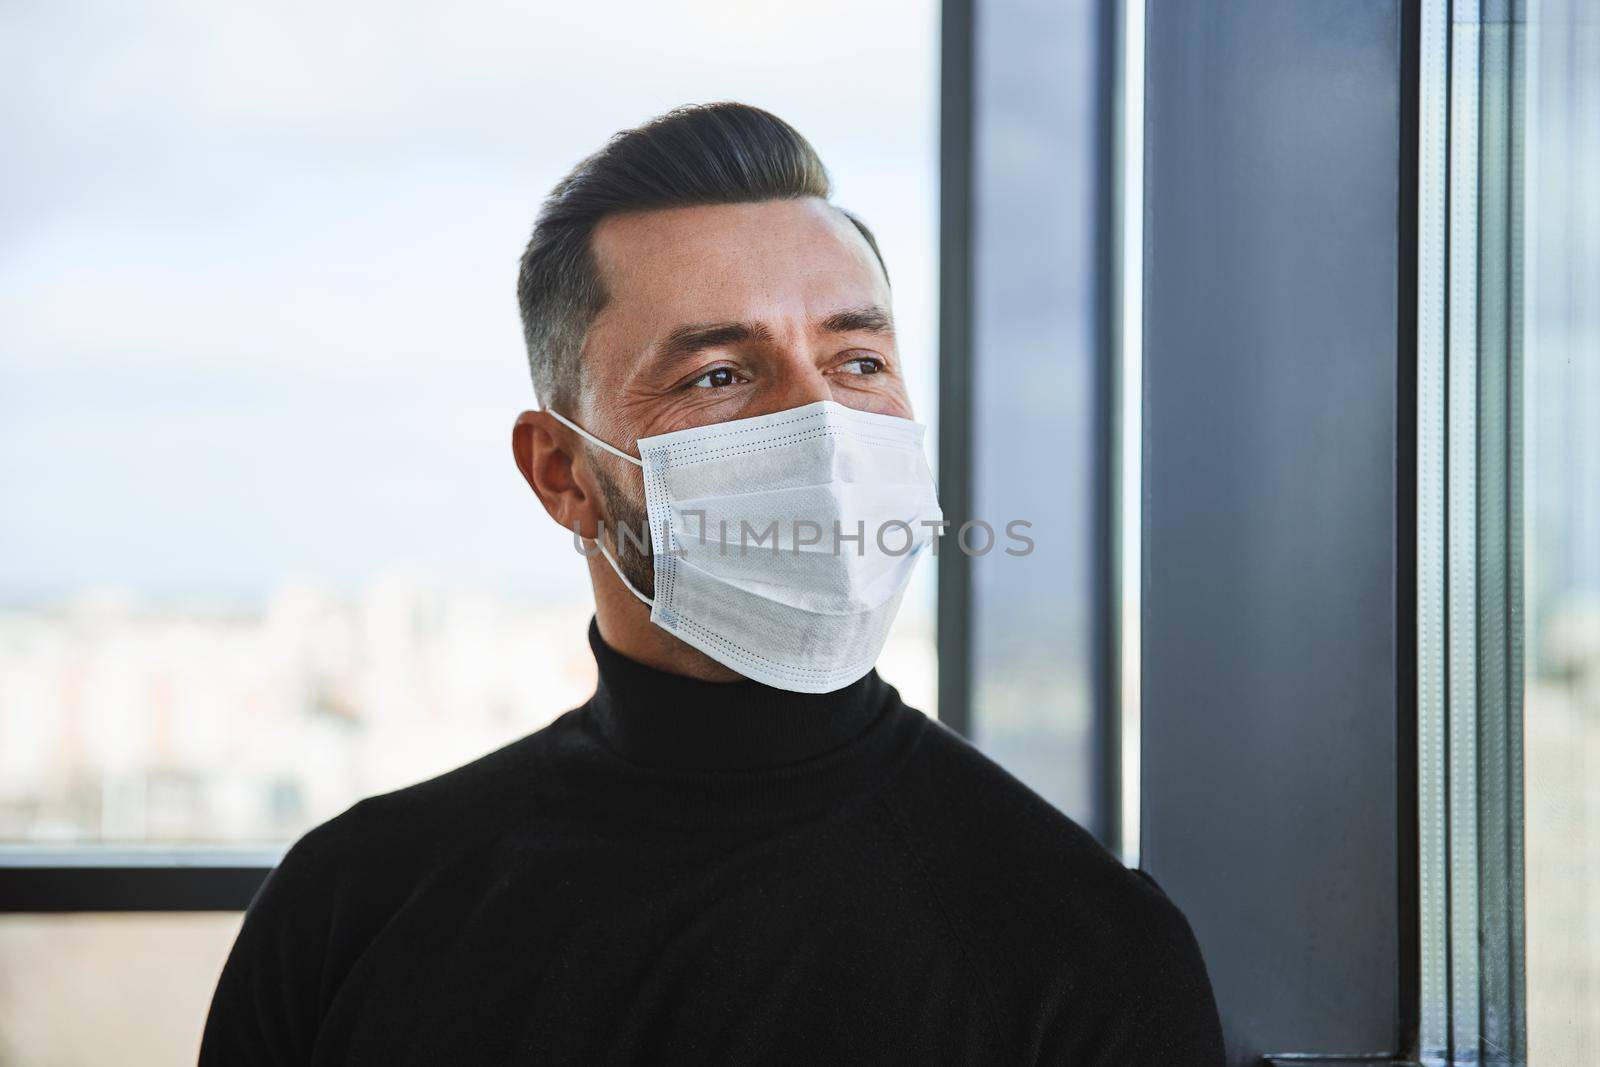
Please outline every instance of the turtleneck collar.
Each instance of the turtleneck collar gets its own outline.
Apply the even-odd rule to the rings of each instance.
[[[666,672],[634,661],[606,645],[592,619],[588,637],[598,666],[598,684],[590,706],[600,736],[617,754],[638,765],[686,770],[723,771],[770,769],[799,763],[839,748],[866,731],[890,703],[893,692],[874,670],[847,687],[824,695],[787,692],[748,679],[720,684]]]

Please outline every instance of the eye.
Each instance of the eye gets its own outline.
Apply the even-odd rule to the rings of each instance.
[[[734,369],[730,367],[718,367],[709,371],[688,383],[692,388],[724,388],[738,383],[739,377]]]
[[[842,365],[846,373],[850,374],[869,375],[880,373],[884,368],[884,363],[881,359],[871,356],[860,356],[851,359]]]

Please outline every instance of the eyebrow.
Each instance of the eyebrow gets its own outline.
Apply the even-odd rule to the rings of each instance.
[[[868,305],[860,307],[836,312],[821,321],[820,328],[826,332],[842,333],[849,332],[893,333],[894,328],[892,318],[886,309],[878,305]]]
[[[766,341],[772,339],[772,332],[765,324],[758,322],[723,322],[680,325],[669,332],[658,347],[659,357],[665,361],[673,361],[691,356],[705,349],[755,341]]]
[[[658,358],[664,362],[672,362],[690,357],[708,348],[721,347],[743,343],[772,341],[774,335],[770,327],[760,321],[730,321],[726,322],[684,324],[672,329],[657,346]],[[886,309],[878,305],[867,305],[831,313],[817,324],[820,330],[829,333],[866,332],[888,334],[894,331],[892,318]]]

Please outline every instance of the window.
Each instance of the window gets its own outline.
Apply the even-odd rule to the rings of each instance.
[[[375,5],[245,12],[174,5],[96,18],[42,3],[8,13],[9,142],[28,148],[9,180],[10,233],[0,256],[8,303],[0,325],[0,441],[7,504],[0,518],[0,841],[38,845],[284,843],[363,796],[429,777],[538,727],[591,691],[587,579],[565,533],[550,523],[513,470],[506,441],[512,418],[532,401],[513,293],[515,264],[539,201],[560,175],[611,132],[683,103],[736,96],[776,110],[813,139],[835,178],[837,199],[874,225],[895,282],[900,333],[920,417],[935,422],[935,7],[908,3],[838,11],[754,9],[732,4],[556,10],[483,6],[400,16]],[[933,568],[924,567],[882,667],[910,701],[934,712]]]
[[[1600,820],[1591,771],[1600,754],[1600,469],[1600,330],[1591,296],[1600,277],[1600,229],[1591,176],[1600,160],[1600,6],[1583,0],[1463,7],[1423,4],[1419,371],[1419,807],[1422,1054],[1451,1062],[1588,1063],[1600,1054],[1600,941],[1592,935]]]
[[[514,295],[515,266],[541,198],[570,166],[613,132],[683,103],[735,98],[772,109],[808,135],[831,170],[837,199],[874,227],[894,284],[898,332],[919,417],[937,426],[937,4],[911,0],[881,5],[463,5],[401,13],[376,3],[237,9],[169,3],[92,13],[45,3],[10,5],[3,17],[7,183],[0,349],[0,908],[239,908],[287,842],[359,798],[432,776],[537,728],[590,693],[589,592],[582,564],[515,473],[507,445],[512,418],[532,401]],[[51,1063],[170,1063],[178,1043],[189,1049],[236,916],[82,915],[0,917],[0,1059]],[[129,999],[81,1027],[104,997],[89,989],[44,1027],[34,979],[93,961],[110,984],[139,984],[154,944],[182,945],[171,997]],[[909,702],[935,714],[934,571],[924,565],[880,666]]]
[[[0,934],[0,1060],[164,1062],[190,1045],[241,904],[286,842],[356,799],[437,773],[535,728],[589,693],[588,590],[569,546],[510,469],[505,429],[530,398],[510,279],[539,198],[606,133],[685,101],[736,96],[778,111],[814,139],[846,205],[872,223],[888,260],[918,412],[936,427],[945,513],[991,524],[989,552],[944,551],[909,595],[881,669],[910,702],[942,716],[1056,805],[1149,869],[1188,916],[1209,962],[1233,1062],[1600,1063],[1600,338],[1600,0],[1449,0],[1353,5],[1244,0],[848,4],[632,6],[538,13],[482,6],[399,18],[379,7],[233,12],[167,7],[96,24],[40,3],[6,14],[7,141],[29,149],[10,173],[0,363],[0,912]],[[41,990],[91,956],[107,982],[83,997],[100,1030],[45,1016]],[[152,943],[187,961],[160,1004],[114,992],[143,982]],[[1017,519],[1033,550],[1006,555]]]
[[[959,635],[960,653],[944,647],[946,678],[960,678],[959,722],[985,752],[1103,840],[1116,846],[1116,775],[1111,771],[1109,601],[1110,344],[1111,122],[1116,61],[1112,45],[1113,5],[1090,0],[1048,5],[987,4],[947,6],[970,20],[946,25],[947,94],[956,70],[972,80],[958,115],[946,112],[947,138],[959,130],[969,151],[965,217],[946,219],[946,254],[971,264],[970,288],[945,295],[971,309],[963,337],[947,336],[945,417],[969,420],[958,440],[946,438],[945,449],[964,452],[958,512],[975,521],[965,540],[971,555],[942,553],[942,580],[970,588],[969,600],[948,602],[940,623]]]

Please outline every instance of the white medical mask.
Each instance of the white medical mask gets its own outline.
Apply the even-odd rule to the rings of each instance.
[[[651,608],[650,621],[745,677],[788,691],[815,693],[836,691],[869,673],[880,653],[916,562],[929,547],[942,516],[923,446],[925,426],[907,419],[860,411],[821,400],[803,407],[638,439],[636,459],[553,411],[551,415],[599,447],[643,468],[654,568],[653,598],[633,587],[602,540],[599,548],[625,585]]]

